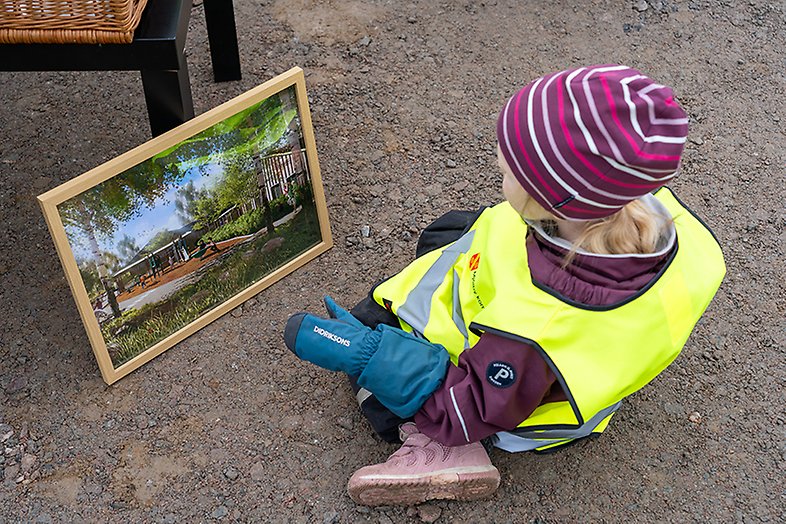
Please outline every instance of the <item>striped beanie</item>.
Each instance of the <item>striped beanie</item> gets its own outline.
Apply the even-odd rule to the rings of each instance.
[[[676,175],[688,130],[688,117],[674,99],[670,88],[656,83],[636,70],[620,65],[597,65],[554,73],[535,80],[513,96],[502,110],[497,123],[497,135],[501,152],[517,179],[531,197],[560,219],[589,220],[611,215],[628,203],[664,185]]]

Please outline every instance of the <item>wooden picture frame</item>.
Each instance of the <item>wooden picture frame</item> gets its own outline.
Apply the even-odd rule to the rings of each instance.
[[[112,384],[333,246],[302,69],[295,68],[37,197],[40,204],[104,380]]]

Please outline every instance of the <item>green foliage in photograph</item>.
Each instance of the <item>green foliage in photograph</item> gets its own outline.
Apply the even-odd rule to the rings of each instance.
[[[217,242],[240,236],[253,234],[259,231],[265,227],[265,219],[263,210],[259,208],[241,216],[233,221],[210,231],[209,234],[212,239]],[[288,201],[284,195],[270,202],[271,212],[275,222],[293,211],[294,207]]]
[[[91,300],[96,296],[103,291],[103,288],[94,264],[90,261],[78,260],[77,262],[79,271],[86,290]]]

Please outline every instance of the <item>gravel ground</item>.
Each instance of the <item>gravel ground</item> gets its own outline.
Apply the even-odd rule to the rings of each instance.
[[[0,224],[0,304],[4,327],[0,336],[0,517],[2,522],[517,522],[783,522],[786,518],[784,380],[784,225],[785,19],[783,2],[692,0],[545,2],[485,1],[399,2],[384,0],[235,0],[244,78],[238,82],[213,84],[202,5],[195,4],[187,46],[195,107],[199,114],[295,65],[304,67],[336,247],[113,386],[103,384],[35,197],[150,138],[138,73],[0,73]],[[729,272],[722,288],[676,363],[625,405],[605,437],[550,456],[493,454],[504,481],[493,499],[472,503],[433,502],[412,508],[356,506],[345,493],[345,482],[357,467],[381,460],[396,448],[374,440],[341,377],[295,361],[283,345],[281,331],[287,316],[300,309],[319,310],[323,292],[349,306],[363,296],[370,283],[401,268],[412,256],[419,230],[446,210],[494,203],[502,197],[493,153],[495,116],[508,96],[535,76],[571,66],[607,62],[626,63],[673,87],[692,118],[683,174],[673,185],[684,201],[708,221],[724,246]]]

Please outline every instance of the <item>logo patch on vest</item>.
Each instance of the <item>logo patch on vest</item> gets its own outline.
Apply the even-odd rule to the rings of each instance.
[[[471,257],[469,261],[469,270],[474,271],[478,269],[480,260],[480,253],[476,253],[471,256]]]
[[[512,386],[516,379],[516,375],[512,366],[506,362],[498,361],[494,361],[487,366],[486,377],[488,382],[494,386],[501,388],[506,388]]]

